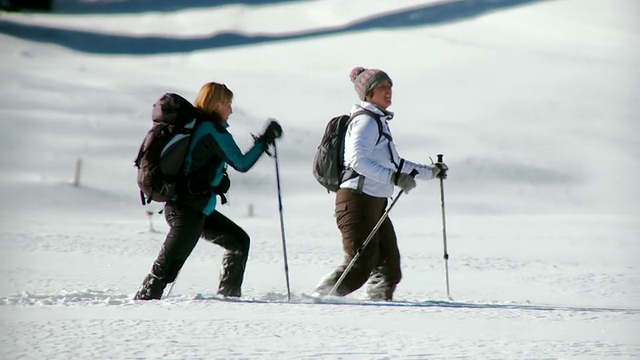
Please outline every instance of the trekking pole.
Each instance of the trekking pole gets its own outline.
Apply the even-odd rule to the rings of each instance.
[[[277,186],[278,198],[279,212],[282,241],[284,260],[284,266],[286,282],[287,292],[287,297],[289,303],[291,299],[288,263],[286,247],[285,233],[284,229],[283,210],[281,194],[280,178],[279,173],[279,166],[277,148],[275,142],[273,143],[274,149],[274,154]]]
[[[167,292],[164,296],[164,298],[168,298],[172,290],[173,289],[181,270],[179,270],[175,277],[173,282],[171,284]]]
[[[449,277],[448,262],[449,256],[447,248],[447,238],[446,227],[445,210],[444,191],[443,178],[439,176],[440,189],[441,201],[441,205],[443,234],[444,256],[445,271],[446,283],[446,291],[448,300],[453,300],[450,294]],[[437,157],[439,163],[443,163],[443,154],[438,154]]]
[[[386,211],[385,211],[364,242],[356,251],[356,253],[331,290],[327,295],[333,295],[338,288],[341,284],[363,251],[372,239],[382,224],[386,219],[394,206],[404,192],[404,190],[401,190],[390,205]],[[415,177],[419,173],[415,169],[409,174]]]

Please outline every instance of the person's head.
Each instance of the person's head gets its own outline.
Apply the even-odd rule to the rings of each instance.
[[[225,86],[227,85],[214,82],[209,82],[202,86],[195,102],[195,107],[207,114],[213,115],[216,114],[221,118],[223,122],[227,122],[229,115],[233,112],[232,108],[233,92]]]
[[[358,95],[360,100],[367,101],[383,109],[387,109],[392,104],[392,88],[393,84],[391,79],[384,71],[377,69],[366,69],[363,67],[355,67],[350,74],[350,78]]]

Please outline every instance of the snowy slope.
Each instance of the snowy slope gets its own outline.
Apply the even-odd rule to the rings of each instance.
[[[467,1],[220,1],[214,7],[203,1],[95,1],[61,0],[54,13],[0,13],[0,195],[4,201],[0,213],[0,358],[290,359],[611,359],[640,357],[640,276],[638,272],[640,216],[638,121],[640,73],[640,4],[633,0]],[[187,262],[169,298],[160,302],[137,303],[130,300],[160,247],[167,229],[161,215],[150,215],[139,203],[132,160],[150,123],[151,104],[164,92],[178,92],[192,100],[201,85],[210,80],[225,82],[236,93],[230,131],[246,147],[268,116],[280,119],[286,134],[279,147],[285,233],[293,300],[306,302],[287,304],[273,159],[262,159],[249,174],[232,173],[231,205],[220,209],[244,227],[253,239],[243,291],[250,304],[214,300],[221,250],[207,243],[199,244]],[[438,183],[424,183],[398,202],[391,215],[400,241],[404,277],[396,293],[397,301],[422,302],[422,306],[358,306],[362,292],[348,296],[344,304],[312,304],[303,296],[342,259],[339,237],[332,215],[332,200],[312,178],[309,163],[327,119],[348,110],[356,98],[347,74],[357,65],[384,68],[394,80],[393,133],[402,156],[424,162],[442,152],[452,171],[445,184],[451,291],[456,303],[438,303],[446,298]],[[71,185],[78,158],[82,161],[80,186]]]

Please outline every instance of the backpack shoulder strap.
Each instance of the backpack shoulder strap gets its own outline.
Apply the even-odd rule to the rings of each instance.
[[[404,159],[401,159],[401,163],[397,164],[394,160],[393,156],[393,152],[391,148],[391,144],[393,140],[391,136],[383,132],[383,128],[382,121],[380,115],[365,109],[356,111],[349,120],[350,121],[357,116],[365,113],[370,115],[375,119],[378,126],[379,134],[378,139],[376,143],[379,143],[382,137],[388,138],[388,144],[391,161],[399,172],[404,164]]]
[[[381,121],[380,116],[380,115],[373,112],[369,110],[363,109],[359,110],[352,114],[352,115],[348,121],[347,124],[356,117],[363,114],[367,114],[374,118],[378,126],[379,133],[378,140],[375,142],[378,143],[384,135],[386,137],[383,131],[382,119]]]

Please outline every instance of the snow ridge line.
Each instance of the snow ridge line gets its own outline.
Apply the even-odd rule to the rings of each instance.
[[[209,295],[197,294],[193,296],[183,295],[170,297],[162,300],[162,302],[174,303],[215,301],[240,304],[260,304],[264,305],[275,304],[312,306],[316,305],[351,306],[417,308],[442,308],[488,310],[493,309],[539,311],[588,312],[640,314],[640,309],[636,308],[573,306],[487,301],[483,302],[473,301],[455,301],[431,299],[418,301],[398,300],[388,302],[363,300],[330,296],[318,297],[304,293],[292,294],[292,299],[289,303],[285,294],[270,292],[258,297],[228,298],[215,295]],[[6,297],[0,297],[0,305],[27,306],[113,306],[134,305],[148,303],[133,300],[133,294],[122,294],[110,289],[102,290],[95,290],[90,289],[79,291],[63,291],[53,294],[37,294],[26,292]]]
[[[291,302],[284,300],[276,299],[254,298],[226,298],[218,296],[203,296],[198,294],[194,300],[198,300],[209,301],[209,300],[236,303],[271,304],[285,304],[312,305],[316,304],[333,305],[385,307],[406,307],[474,309],[495,309],[518,310],[551,311],[592,312],[616,312],[634,314],[640,314],[640,309],[634,308],[602,307],[570,306],[543,304],[528,304],[517,303],[495,302],[456,301],[444,300],[433,300],[411,301],[402,300],[386,301],[374,301],[335,297],[316,297],[302,293],[300,296],[293,296]]]

